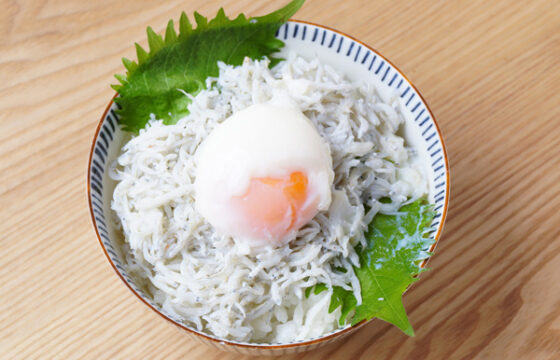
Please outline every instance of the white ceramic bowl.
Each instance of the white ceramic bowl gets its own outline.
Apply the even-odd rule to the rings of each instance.
[[[429,251],[433,251],[440,236],[446,216],[449,193],[449,176],[448,161],[441,133],[433,115],[419,92],[397,68],[374,49],[355,39],[338,31],[323,26],[300,21],[292,20],[282,26],[277,33],[277,37],[286,43],[281,55],[293,51],[306,58],[317,57],[324,63],[329,64],[352,80],[368,79],[376,84],[382,96],[394,90],[398,91],[403,105],[406,122],[404,134],[407,141],[418,149],[429,175],[429,201],[433,203],[436,214],[432,225],[433,229],[431,235],[436,241]],[[114,185],[108,174],[108,167],[116,158],[122,145],[124,133],[119,129],[116,112],[117,106],[112,100],[104,113],[95,132],[89,160],[87,187],[90,211],[96,234],[107,258],[119,277],[138,298],[163,318],[180,327],[196,339],[224,350],[254,355],[280,355],[314,349],[345,337],[366,323],[365,321],[353,327],[347,326],[316,339],[284,344],[257,344],[229,341],[202,333],[183,324],[178,320],[160,310],[129,277],[124,268],[119,237],[111,219],[113,215],[110,206]]]

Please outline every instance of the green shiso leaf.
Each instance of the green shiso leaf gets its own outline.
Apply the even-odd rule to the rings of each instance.
[[[322,292],[328,290],[327,284],[321,283],[317,284],[317,285],[306,288],[305,293],[305,297],[308,298],[311,294],[312,289],[315,295],[317,295]]]
[[[309,286],[311,287],[306,288],[305,293],[305,297],[308,298],[309,298],[310,295],[312,290],[313,290],[313,286]]]
[[[341,288],[333,290],[329,312],[333,311],[341,305],[342,315],[339,322],[343,324],[351,310],[355,309],[351,325],[376,317],[395,325],[409,336],[414,336],[414,331],[409,321],[402,302],[402,295],[409,285],[417,280],[416,275],[425,270],[419,266],[421,260],[428,258],[431,254],[426,251],[433,242],[433,239],[428,238],[426,232],[434,217],[434,213],[431,206],[427,204],[425,200],[419,200],[401,208],[398,215],[390,215],[378,214],[369,226],[366,236],[368,243],[366,248],[357,247],[357,252],[360,259],[360,268],[355,267],[354,270],[360,282],[362,297],[362,304],[356,307],[356,300],[350,291]]]
[[[179,33],[175,32],[173,20],[169,20],[164,37],[154,32],[150,26],[147,30],[149,53],[136,43],[137,62],[123,58],[123,63],[127,71],[126,76],[115,75],[120,84],[111,86],[120,94],[114,101],[121,107],[118,111],[120,123],[125,131],[137,132],[146,126],[152,113],[167,124],[172,124],[182,117],[188,114],[187,105],[192,101],[183,92],[194,95],[206,87],[206,78],[218,76],[219,72],[217,62],[222,61],[231,65],[240,65],[246,56],[252,59],[271,58],[271,66],[280,60],[272,55],[283,47],[283,42],[275,38],[276,31],[285,22],[302,6],[305,0],[293,0],[284,7],[268,15],[248,19],[243,13],[234,19],[228,19],[223,9],[219,10],[215,18],[210,20],[198,13],[194,12],[195,29],[183,11],[179,20]]]
[[[315,286],[313,293],[316,295],[320,294],[322,292],[327,290],[328,288],[326,284],[320,283]]]
[[[339,323],[341,326],[345,323],[349,313],[356,307],[357,301],[353,294],[353,292],[349,290],[345,290],[344,288],[337,286],[333,286],[333,293],[331,297],[331,301],[329,307],[329,313],[331,313],[341,306],[341,315],[339,319]]]

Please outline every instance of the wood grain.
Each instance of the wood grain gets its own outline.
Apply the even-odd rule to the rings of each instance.
[[[452,196],[447,225],[428,274],[404,296],[417,336],[409,339],[395,328],[377,320],[342,343],[310,353],[297,355],[292,359],[503,359],[551,359],[560,357],[560,1],[505,1],[308,0],[296,18],[331,26],[368,43],[392,60],[420,88],[442,128],[449,152],[452,176]],[[245,0],[203,1],[96,0],[0,0],[0,358],[119,359],[234,359],[238,356],[221,353],[196,343],[141,304],[117,279],[96,241],[88,215],[85,187],[88,152],[95,127],[112,93],[113,73],[121,71],[120,57],[133,57],[133,41],[144,43],[146,25],[162,30],[167,20],[183,11],[212,15],[223,5],[229,13],[262,14],[280,6],[285,0],[261,2]]]

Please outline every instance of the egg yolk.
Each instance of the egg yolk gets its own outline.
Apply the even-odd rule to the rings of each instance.
[[[310,220],[314,215],[313,206],[306,204],[308,197],[308,178],[304,173],[297,171],[284,178],[264,177],[251,179],[247,192],[241,196],[237,197],[237,208],[248,222],[248,226],[255,235],[267,238],[281,238],[294,229],[298,228]]]

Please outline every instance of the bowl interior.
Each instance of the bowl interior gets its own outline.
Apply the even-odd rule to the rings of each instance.
[[[441,134],[431,112],[417,90],[391,63],[370,47],[344,34],[322,26],[298,21],[290,21],[281,27],[277,33],[277,37],[286,43],[281,55],[285,56],[292,51],[306,58],[316,57],[322,62],[330,65],[350,79],[356,81],[367,79],[375,84],[383,97],[388,97],[397,92],[406,121],[403,134],[407,142],[416,148],[427,171],[429,182],[429,201],[434,204],[435,215],[430,236],[437,240],[443,227],[447,209],[449,186],[448,163]],[[325,335],[320,338],[286,344],[254,344],[223,340],[197,331],[186,326],[168,314],[163,314],[137,284],[126,274],[121,247],[124,237],[114,225],[114,215],[110,209],[113,189],[115,185],[108,175],[108,170],[117,156],[127,136],[118,126],[117,105],[111,101],[100,122],[93,141],[88,172],[88,195],[93,224],[100,242],[110,262],[125,284],[145,303],[158,313],[195,336],[199,340],[218,347],[227,347],[230,351],[233,344],[240,352],[258,351],[264,354],[268,349],[275,354],[280,350],[284,353],[308,349],[331,342],[352,331],[357,327],[347,327]],[[436,248],[434,243],[430,250]]]

